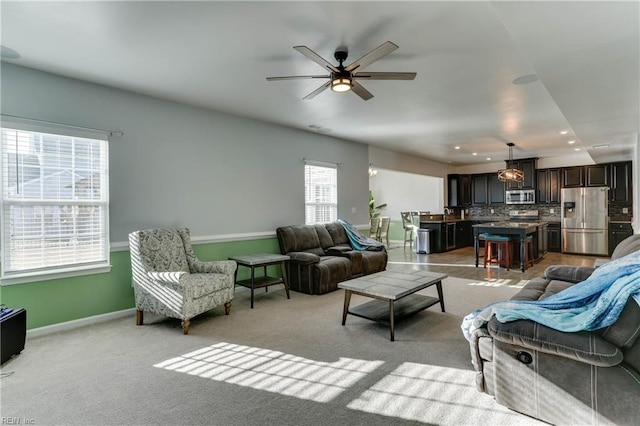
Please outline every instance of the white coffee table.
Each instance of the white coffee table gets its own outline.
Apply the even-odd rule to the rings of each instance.
[[[449,276],[445,274],[418,270],[388,270],[353,279],[339,283],[338,287],[345,290],[342,325],[345,325],[347,314],[356,316],[382,323],[390,326],[390,340],[394,342],[394,326],[396,321],[423,310],[440,302],[442,312],[445,312],[442,285],[442,280]],[[351,294],[355,294],[376,299],[350,308]],[[414,293],[436,284],[438,298],[416,294]]]

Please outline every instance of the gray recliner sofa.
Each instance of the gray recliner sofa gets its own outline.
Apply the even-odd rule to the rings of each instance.
[[[309,294],[322,294],[337,290],[338,283],[353,278],[385,270],[388,258],[386,250],[354,250],[343,226],[338,221],[325,224],[313,225],[299,225],[279,227],[276,231],[281,253],[289,255],[291,259],[287,263],[287,273],[290,289]]]
[[[523,320],[501,323],[494,317],[483,327],[475,331],[470,340],[472,362],[476,372],[476,386],[479,391],[492,395],[497,402],[514,410],[553,424],[599,424],[634,425],[640,423],[640,306],[630,297],[616,323],[604,329],[571,333],[557,331],[530,320]],[[544,277],[532,279],[512,300],[540,300],[588,278],[595,268],[556,265],[546,268]],[[640,235],[636,234],[620,243],[612,255],[613,260],[640,249]]]

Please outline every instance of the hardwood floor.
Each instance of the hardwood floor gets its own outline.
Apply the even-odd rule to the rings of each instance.
[[[551,265],[558,265],[593,266],[596,256],[573,255],[558,253],[548,253],[539,261],[534,263],[534,267],[529,267],[523,272],[517,267],[508,271],[504,268],[500,268],[494,265],[485,269],[482,265],[482,258],[479,265],[476,269],[473,247],[462,248],[444,253],[424,254],[417,254],[407,247],[392,245],[388,250],[389,264],[408,264],[419,265],[430,271],[445,273],[452,277],[489,281],[504,280],[528,280],[543,275],[546,268]]]

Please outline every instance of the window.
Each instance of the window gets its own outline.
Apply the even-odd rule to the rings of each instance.
[[[310,164],[305,164],[305,224],[314,224],[331,222],[337,220],[337,168]]]
[[[2,154],[1,159],[2,198],[0,207],[2,270],[2,283],[23,282],[35,278],[53,278],[56,274],[108,267],[109,260],[108,205],[108,142],[105,134],[91,134],[92,138],[58,133],[54,128],[51,133],[35,131],[25,126],[7,127],[1,129]]]

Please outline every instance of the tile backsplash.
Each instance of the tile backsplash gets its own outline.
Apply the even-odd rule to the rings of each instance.
[[[493,220],[505,219],[509,217],[509,212],[513,210],[538,210],[540,218],[547,221],[561,221],[561,203],[557,204],[543,204],[521,205],[497,205],[475,206],[468,207],[469,213],[466,215],[473,219],[489,218]],[[632,203],[617,203],[609,205],[609,212],[610,220],[619,221],[632,221]],[[623,213],[623,209],[627,209],[627,213]]]
[[[614,204],[609,204],[609,214],[610,220],[619,221],[631,221],[633,214],[632,207],[632,203],[618,203]],[[624,213],[624,209],[626,209],[626,213]]]

